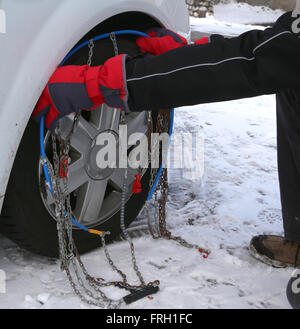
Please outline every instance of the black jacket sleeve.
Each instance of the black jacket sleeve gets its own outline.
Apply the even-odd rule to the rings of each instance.
[[[268,28],[263,31],[253,30],[230,39],[217,35],[212,35],[210,44],[202,45],[191,45],[176,49],[159,56],[136,58],[129,59],[126,65],[127,75],[127,84],[129,92],[129,103],[133,111],[151,110],[229,100],[274,93],[300,87],[300,44],[299,33],[293,33],[292,26],[294,19],[289,11],[280,17],[272,28]]]

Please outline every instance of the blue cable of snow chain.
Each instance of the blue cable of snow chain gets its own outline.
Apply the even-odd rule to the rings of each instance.
[[[45,151],[44,142],[44,122],[46,118],[42,117],[40,123],[40,148],[42,160],[46,160],[47,159]],[[88,45],[90,40],[88,40],[79,45],[69,52],[63,60],[60,65],[61,66],[73,55],[79,50],[84,47]],[[164,163],[162,163],[158,172],[158,174],[150,191],[148,195],[147,200],[151,199],[158,183],[164,167]],[[140,31],[132,30],[122,30],[120,31],[116,31],[114,35],[122,35],[126,34],[137,35],[146,37],[150,36]],[[53,191],[51,182],[48,171],[47,164],[43,162],[43,170],[46,180],[49,185],[50,191],[53,196]],[[174,108],[171,111],[171,118],[170,125],[168,146],[170,146],[171,138],[173,133],[174,117]],[[96,41],[110,37],[110,33],[105,33],[107,34],[102,34],[95,37],[91,40]],[[73,218],[72,219],[73,224],[85,231],[90,231],[88,228],[79,223]]]
[[[163,161],[160,167],[156,178],[150,191],[148,195],[147,200],[148,201],[151,199],[156,188],[162,173],[164,168],[165,164]],[[169,149],[171,142],[171,137],[173,133],[174,117],[174,109],[172,109],[171,112],[171,117],[169,134],[168,145],[167,150]],[[165,152],[165,159],[167,156],[168,151]]]
[[[47,158],[45,153],[44,144],[44,124],[45,118],[43,117],[41,118],[40,127],[40,144],[41,156],[42,160],[46,161]],[[49,185],[49,188],[52,195],[53,195],[53,191],[51,181],[49,175],[47,164],[45,161],[43,164],[43,170],[46,180]]]
[[[60,65],[64,65],[65,62],[74,54],[79,50],[84,47],[88,45],[90,40],[89,40],[86,41],[77,46],[69,52]],[[150,36],[142,32],[134,30],[122,30],[120,31],[112,32],[116,35],[122,35],[126,34],[137,35],[147,37],[149,37]],[[91,39],[91,40],[96,41],[110,37],[110,33],[106,33],[97,36]]]

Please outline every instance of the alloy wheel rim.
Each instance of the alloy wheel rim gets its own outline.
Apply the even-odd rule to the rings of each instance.
[[[112,133],[116,137],[117,143],[117,150],[116,154],[118,155],[119,141],[118,143],[120,119],[120,110],[111,108],[104,104],[100,108],[90,111],[86,117],[80,116],[76,129],[70,140],[70,162],[68,170],[68,187],[71,199],[72,214],[75,220],[89,228],[102,224],[114,215],[120,210],[120,203],[125,169],[119,168],[108,168],[101,170],[96,164],[95,156],[98,150],[95,141],[99,135],[108,132]],[[138,112],[126,114],[126,120],[128,136],[134,133],[138,133],[147,134],[148,130],[147,116],[147,112]],[[46,191],[45,187],[42,168],[39,165],[40,192],[43,203],[49,214],[55,219],[55,205],[54,200],[50,193]],[[126,201],[128,201],[132,195],[132,185],[136,174],[145,175],[146,169],[141,172],[128,166],[127,190]],[[61,133],[61,137],[65,140],[72,126],[74,114],[65,117],[60,120]],[[51,134],[47,132],[44,140],[46,152],[48,156],[51,151]],[[127,152],[133,149],[132,145],[128,145]]]

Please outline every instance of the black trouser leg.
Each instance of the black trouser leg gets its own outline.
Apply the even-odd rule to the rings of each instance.
[[[300,104],[298,96],[299,92],[292,92],[288,92],[277,94],[277,109],[278,151],[278,169],[280,186],[282,209],[285,238],[291,241],[300,242]]]

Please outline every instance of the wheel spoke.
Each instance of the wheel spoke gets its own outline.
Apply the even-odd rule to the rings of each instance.
[[[118,131],[119,124],[120,118],[120,110],[109,107],[108,106],[104,104],[101,109],[100,114],[101,112],[99,119],[99,131],[103,131],[108,130]]]
[[[89,178],[84,168],[84,160],[81,158],[69,166],[68,177],[68,192],[71,193],[81,186],[85,183],[88,182]]]
[[[102,181],[90,181],[78,190],[78,194],[75,208],[73,213],[78,222],[82,223],[82,224],[86,223],[90,223],[96,220],[100,217],[100,212],[102,207],[107,185],[107,179]]]
[[[87,122],[84,118],[80,117],[78,124],[74,132],[71,137],[71,146],[77,150],[80,154],[85,155],[88,150],[92,140],[97,134],[97,130],[91,124]],[[71,130],[74,118],[74,114],[65,117],[60,120],[61,136],[63,140],[67,140],[66,139],[68,135]]]
[[[128,115],[127,116],[127,124],[128,138],[131,134],[136,133],[140,133],[147,134],[148,129],[147,118],[146,113],[142,112],[143,113],[131,113]]]
[[[84,130],[80,129],[76,129],[76,133],[72,135],[71,140],[71,146],[77,150],[81,155],[85,156],[88,152],[90,146],[92,142],[92,140],[89,136],[85,134]]]
[[[120,111],[119,109],[115,109],[109,108],[107,109],[111,111],[111,119],[110,130],[117,131],[119,130],[120,118]]]
[[[72,128],[73,121],[75,116],[73,112],[72,114],[71,114],[60,119],[59,122],[61,134],[62,139],[65,140],[67,137]]]
[[[90,123],[97,129],[98,133],[100,129],[101,116],[101,112],[102,112],[103,105],[98,108],[91,111],[90,114]]]
[[[118,169],[115,169],[113,174],[109,177],[110,182],[117,191],[122,191],[123,184],[124,178],[124,169],[116,168]]]
[[[92,139],[94,139],[97,135],[98,134],[98,130],[91,124],[82,117],[80,117],[79,120],[78,124],[77,129],[81,130],[82,132],[86,134]],[[94,111],[98,112],[97,110]]]

